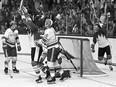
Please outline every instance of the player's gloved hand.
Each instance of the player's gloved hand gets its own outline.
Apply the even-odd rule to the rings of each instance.
[[[3,48],[5,51],[7,49],[7,45],[4,45]]]
[[[35,45],[39,47],[41,47],[41,44],[35,41]]]
[[[19,51],[21,51],[21,46],[19,44],[17,47],[18,52]]]
[[[3,49],[7,49],[6,37],[3,36],[1,39],[2,41]]]
[[[91,44],[91,49],[94,54],[95,50],[94,48],[96,46],[93,44]]]
[[[61,64],[62,63],[62,59],[61,56],[58,60],[58,64]]]
[[[93,54],[95,51],[95,49],[92,49]]]

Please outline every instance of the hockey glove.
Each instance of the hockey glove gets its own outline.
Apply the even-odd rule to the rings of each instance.
[[[35,41],[35,45],[39,47],[41,47],[41,44]]]
[[[62,63],[62,59],[61,56],[58,60],[58,64],[61,64]]]
[[[94,44],[91,44],[91,48],[93,53],[95,52],[95,48],[94,50],[95,46]]]
[[[20,51],[21,51],[21,46],[19,46],[21,45],[17,46],[17,50]]]
[[[2,39],[2,45],[3,49],[7,49],[6,37],[3,36],[1,39]]]
[[[3,50],[6,50],[7,49],[7,45],[4,45],[3,48]]]

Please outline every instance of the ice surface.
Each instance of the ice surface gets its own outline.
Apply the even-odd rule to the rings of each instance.
[[[12,72],[13,78],[9,78],[11,77],[9,75],[5,75],[3,71],[4,69],[4,55],[1,54],[0,57],[0,87],[116,87],[116,66],[112,67],[115,69],[112,71],[110,71],[108,66],[106,66],[102,64],[97,64],[98,68],[103,71],[108,74],[107,75],[101,76],[88,76],[80,77],[79,75],[75,74],[71,74],[72,78],[70,78],[63,82],[60,82],[59,79],[57,79],[56,84],[47,84],[47,82],[44,78],[43,83],[36,83],[35,81],[37,78],[36,74],[34,72],[32,67],[30,63],[31,60],[29,54],[28,56],[26,55],[18,55],[18,58],[17,67],[20,71],[20,73],[18,74],[13,74]],[[44,77],[44,74],[43,75]]]

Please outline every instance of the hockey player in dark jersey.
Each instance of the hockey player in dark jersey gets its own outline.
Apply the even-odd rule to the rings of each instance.
[[[25,23],[26,24],[28,28],[28,32],[29,38],[31,49],[31,64],[35,72],[38,76],[38,80],[37,78],[36,82],[41,83],[42,82],[41,71],[43,68],[43,64],[39,62],[41,56],[42,58],[44,54],[41,52],[43,52],[43,48],[42,45],[38,44],[37,43],[38,40],[41,39],[41,38],[38,26],[34,24],[34,23],[30,17],[27,9],[26,9],[23,5],[19,11],[20,14],[23,21],[23,23]]]
[[[52,23],[52,19],[51,21],[50,19],[46,20],[45,25],[46,29],[43,38],[42,36],[42,40],[40,34],[36,32],[39,31],[36,29],[38,29],[34,23],[32,22],[30,18],[27,14],[26,12],[26,15],[22,15],[22,19],[24,19],[25,24],[29,27],[31,31],[34,36],[33,37],[37,39],[33,39],[32,43],[35,47],[35,45],[39,47],[43,46],[41,47],[45,49],[47,50],[45,50],[41,53],[40,53],[41,51],[38,53],[42,55],[37,58],[39,58],[38,60],[40,61],[33,61],[33,59],[36,59],[32,57],[32,65],[36,73],[37,75],[38,73],[39,78],[35,81],[38,82],[42,82],[41,73],[40,75],[41,70],[45,73],[47,74],[46,77],[48,79],[48,83],[51,82],[55,82],[56,78],[55,80],[55,73],[56,71],[56,69],[57,70],[62,68],[58,66],[60,64],[57,64],[57,66],[55,64],[55,68],[54,65],[53,61],[54,62],[55,60],[55,63],[57,59],[58,61],[58,54],[59,54],[61,49],[58,46],[58,42],[55,34],[55,30],[51,27]],[[43,66],[43,63],[42,63],[46,57],[47,55],[47,65],[49,66],[49,70],[47,69],[46,71],[46,67],[48,66]],[[60,79],[63,80],[65,75],[63,73],[63,77]],[[56,50],[52,53],[50,52],[55,49]],[[32,51],[31,54],[32,55],[34,53],[36,53]],[[55,72],[52,73],[54,74],[51,74],[53,70],[54,71],[55,71]],[[52,61],[53,56],[52,58],[52,54],[54,57],[54,58]],[[65,53],[67,53],[66,50]],[[63,50],[62,53],[64,52]],[[54,75],[52,76],[50,75]],[[50,36],[47,36],[48,35]],[[53,68],[55,69],[52,69]]]
[[[95,31],[95,33],[93,37],[93,44],[91,44],[92,51],[95,52],[95,48],[94,50],[95,46],[95,45],[98,41],[98,59],[99,61],[103,61],[106,66],[108,63],[110,70],[113,70],[112,63],[112,59],[111,48],[111,44],[108,39],[106,35],[106,29],[105,31],[103,24],[101,27],[100,24],[96,24],[94,27]],[[106,52],[106,59],[104,56]]]
[[[8,74],[9,63],[11,59],[12,61],[12,68],[14,73],[19,73],[19,69],[18,71],[16,67],[17,57],[17,50],[20,51],[21,49],[20,43],[18,35],[18,30],[16,30],[17,25],[15,21],[11,21],[10,24],[11,27],[6,30],[2,38],[3,48],[4,53],[5,57],[4,66],[5,64],[5,69],[4,70],[5,74]]]

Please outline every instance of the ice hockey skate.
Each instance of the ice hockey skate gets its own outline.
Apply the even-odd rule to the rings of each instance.
[[[48,84],[55,84],[56,82],[56,78],[54,77],[49,77],[47,81]]]
[[[40,75],[36,81],[38,83],[42,83],[43,81],[42,82],[42,77]]]
[[[5,68],[4,71],[4,72],[7,76],[8,72],[8,68]]]
[[[104,61],[104,65],[109,65],[109,68],[112,72],[113,68],[111,64],[113,63],[110,62],[109,64],[108,59],[105,58]]]
[[[14,68],[13,69],[13,73],[19,73],[19,71],[16,67]]]

